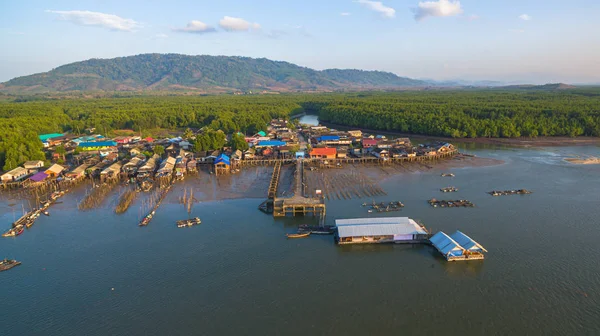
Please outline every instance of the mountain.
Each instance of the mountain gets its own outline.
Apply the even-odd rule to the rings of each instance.
[[[211,93],[239,91],[276,91],[280,92],[301,91],[322,91],[364,89],[391,89],[405,87],[428,86],[427,82],[398,76],[389,72],[335,69],[319,71],[285,62],[243,57],[213,56],[192,56],[177,54],[144,54],[110,59],[92,59],[60,66],[48,72],[15,78],[0,85],[0,92],[54,92],[77,91],[192,91],[200,93]]]

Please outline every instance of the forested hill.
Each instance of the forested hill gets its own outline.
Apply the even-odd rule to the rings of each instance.
[[[428,86],[427,82],[397,76],[391,73],[377,71],[343,70],[338,69],[319,71],[285,62],[239,57],[217,56],[192,56],[177,54],[144,54],[140,55],[110,59],[92,59],[61,66],[48,72],[15,78],[0,85],[0,91],[15,93],[34,92],[95,91],[132,91],[147,90],[160,91],[190,91],[200,93],[219,93],[241,91],[275,91],[279,92],[302,91],[326,91],[350,89],[389,89],[405,87]]]

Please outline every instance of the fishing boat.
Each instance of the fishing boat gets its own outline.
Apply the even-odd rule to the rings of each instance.
[[[43,213],[45,216],[49,216],[50,215],[48,211],[44,211]]]
[[[192,227],[190,226],[201,224],[201,222],[200,218],[196,217],[194,218],[184,220],[180,220],[176,222],[178,228],[188,227]]]
[[[20,229],[17,229],[16,234],[16,236],[21,235],[24,231],[25,228],[22,226],[21,225]]]
[[[289,239],[299,238],[303,238],[307,237],[312,233],[309,231],[307,232],[300,232],[293,234],[286,234],[286,237]]]
[[[19,265],[21,265],[21,262],[14,260],[5,259],[1,261],[0,262],[0,271],[5,271]]]

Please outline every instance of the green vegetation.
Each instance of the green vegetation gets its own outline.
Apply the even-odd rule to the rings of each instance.
[[[188,91],[196,89],[202,92],[210,92],[215,93],[242,90],[270,90],[279,91],[314,90],[365,86],[374,87],[424,86],[428,84],[421,81],[399,77],[391,73],[354,70],[336,70],[318,71],[289,63],[244,57],[210,56],[192,56],[176,54],[144,54],[140,55],[110,59],[93,59],[64,65],[45,73],[15,78],[5,83],[5,92],[18,92],[25,88],[33,92],[77,91],[106,91],[141,90]]]
[[[347,95],[329,95],[317,97],[302,104],[306,111],[319,113],[320,120],[347,126],[398,132],[459,138],[470,137],[496,137],[579,136],[600,136],[600,89],[580,89],[563,91],[502,91],[498,90],[478,91],[407,92],[397,93],[362,93]]]
[[[153,96],[85,99],[6,99],[0,101],[0,166],[5,170],[13,168],[27,160],[46,159],[38,135],[43,133],[68,132],[79,134],[89,127],[95,127],[97,133],[110,134],[113,130],[130,129],[145,136],[152,135],[155,129],[168,130],[191,137],[192,132],[186,128],[202,130],[193,141],[195,151],[217,150],[227,143],[226,134],[234,134],[229,143],[236,149],[244,149],[243,136],[236,133],[251,135],[265,129],[271,118],[285,117],[303,110],[319,113],[321,120],[348,126],[407,133],[453,137],[481,137],[600,136],[600,88],[555,91],[532,90],[423,91],[387,93],[307,94],[252,96],[209,96],[201,97],[179,96]]]

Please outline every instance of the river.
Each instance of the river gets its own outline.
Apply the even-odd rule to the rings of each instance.
[[[470,147],[469,153],[504,160],[504,164],[490,167],[451,169],[456,178],[442,178],[437,170],[389,176],[382,186],[389,195],[374,198],[378,201],[401,200],[407,207],[399,214],[420,220],[431,229],[450,233],[459,228],[490,250],[484,262],[448,263],[428,246],[336,246],[331,235],[286,241],[284,234],[309,219],[293,218],[275,219],[256,210],[267,190],[256,190],[256,198],[249,198],[199,203],[192,211],[204,221],[200,226],[177,230],[173,221],[186,216],[181,204],[163,204],[148,227],[137,227],[138,212],[132,208],[127,214],[116,216],[108,205],[85,213],[73,208],[82,195],[69,194],[21,237],[0,239],[0,256],[18,259],[24,264],[0,275],[2,335],[310,335],[459,334],[469,332],[475,335],[600,335],[600,261],[598,257],[600,165],[577,166],[561,161],[570,154],[600,155],[599,147],[571,147],[527,149]],[[399,215],[392,214],[368,214],[360,204],[368,200],[328,200],[328,225],[338,218]],[[454,184],[461,191],[450,196],[473,201],[477,207],[465,209],[431,208],[425,201],[431,197],[443,198],[438,188]],[[486,190],[524,188],[534,191],[532,195],[491,197]],[[8,229],[13,216],[6,200],[0,207],[0,223]]]

